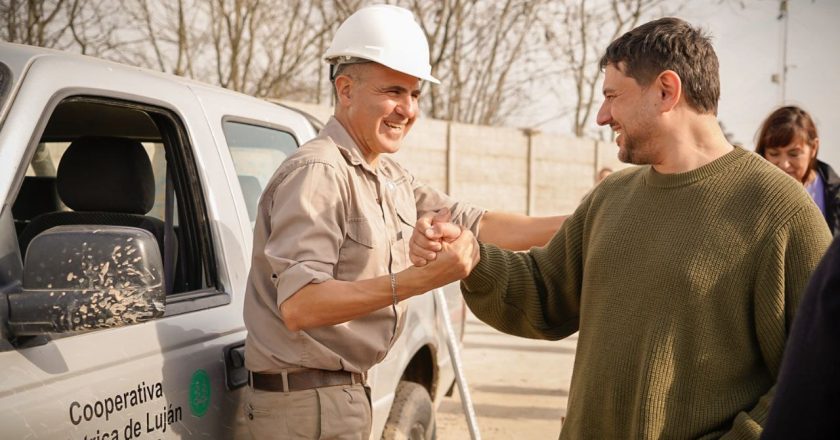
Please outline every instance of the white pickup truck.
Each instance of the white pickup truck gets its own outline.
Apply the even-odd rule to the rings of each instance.
[[[276,166],[292,151],[317,133],[313,119],[292,109],[194,81],[78,55],[6,43],[0,44],[0,343],[0,437],[7,439],[62,439],[93,440],[179,438],[247,438],[240,400],[247,376],[243,364],[244,327],[242,313],[257,198]],[[454,377],[444,335],[440,304],[429,294],[410,299],[405,331],[386,359],[369,373],[374,411],[372,438],[432,438],[434,431],[433,412],[451,386]],[[455,286],[447,287],[447,302],[455,328],[463,331],[464,306]]]

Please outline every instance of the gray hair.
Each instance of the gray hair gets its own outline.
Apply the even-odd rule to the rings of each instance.
[[[336,77],[343,73],[348,66],[373,62],[372,61],[364,58],[345,56],[341,56],[329,60],[330,64],[330,81],[334,83]]]
[[[339,75],[345,75],[355,80],[359,80],[360,76],[358,69],[355,67],[373,62],[364,58],[350,57],[343,57],[331,60],[330,69],[330,81],[333,86],[333,94],[334,102],[338,102],[337,91],[335,81]]]

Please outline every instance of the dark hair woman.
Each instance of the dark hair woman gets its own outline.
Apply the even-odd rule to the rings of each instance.
[[[784,106],[772,112],[763,123],[758,135],[756,152],[803,184],[822,212],[833,235],[840,233],[840,178],[829,165],[817,159],[819,147],[819,139],[813,119],[807,112],[796,106]]]

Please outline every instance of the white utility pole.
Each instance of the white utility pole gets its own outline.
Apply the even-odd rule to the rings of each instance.
[[[780,85],[781,97],[780,105],[785,105],[786,101],[786,82],[788,66],[787,61],[788,29],[789,17],[788,4],[788,0],[780,0],[780,7],[777,19],[782,21],[781,62],[781,66],[780,73],[776,79]]]

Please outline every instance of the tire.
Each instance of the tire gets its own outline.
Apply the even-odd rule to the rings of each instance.
[[[428,392],[424,387],[416,383],[402,380],[398,385],[392,407],[384,428],[382,438],[384,440],[433,440],[435,436],[435,422],[432,402]]]

